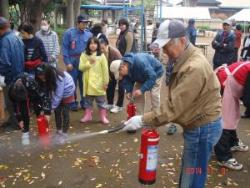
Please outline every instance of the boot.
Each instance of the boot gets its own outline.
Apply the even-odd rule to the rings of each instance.
[[[110,123],[108,119],[107,120],[107,115],[106,111],[107,113],[106,109],[100,109],[99,111],[101,120],[103,124],[109,124]]]
[[[80,121],[81,123],[85,123],[91,121],[92,119],[92,110],[93,109],[87,108],[86,107],[84,117],[80,119]]]
[[[25,132],[27,133],[22,133],[22,145],[29,145],[30,144],[29,133],[30,132]]]

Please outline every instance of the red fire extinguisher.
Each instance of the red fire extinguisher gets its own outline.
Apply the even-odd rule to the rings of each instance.
[[[48,135],[49,131],[48,125],[48,121],[46,117],[44,116],[46,115],[40,115],[37,117],[37,121],[38,129],[39,136],[43,136]]]
[[[148,185],[155,183],[156,179],[156,173],[158,158],[158,147],[160,136],[159,138],[159,134],[155,129],[151,129],[145,128],[142,130],[141,139],[140,157],[139,166],[139,173],[138,178],[140,183]]]
[[[46,119],[45,115],[39,115],[37,118],[38,133],[40,141],[41,141],[41,144],[46,146],[50,143],[49,138],[49,127],[47,117]]]
[[[127,106],[127,120],[128,120],[134,116],[136,115],[136,107],[134,103],[134,99],[133,96],[130,100],[129,104]],[[128,130],[127,133],[134,133],[137,131],[135,130]]]

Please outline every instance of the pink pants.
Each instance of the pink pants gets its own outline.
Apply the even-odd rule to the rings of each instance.
[[[222,103],[222,113],[223,125],[223,129],[233,130],[237,130],[236,129],[240,120],[240,104],[239,100],[240,98],[243,94],[243,89],[244,87],[237,82],[235,78],[231,75],[228,75],[228,76],[225,82],[225,86],[223,94]]]

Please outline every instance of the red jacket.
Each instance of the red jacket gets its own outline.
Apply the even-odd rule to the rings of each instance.
[[[248,62],[237,62],[232,64],[228,66],[227,67],[231,73],[239,66],[243,63],[245,64],[237,70],[233,75],[234,77],[238,82],[240,84],[244,86],[245,86],[247,77],[250,72],[250,61],[246,61]],[[225,71],[225,67],[221,66],[215,71],[217,71],[216,74],[220,82],[222,88],[224,88],[224,83],[227,77],[227,75]]]
[[[237,30],[235,32],[235,43],[234,47],[236,48],[240,48],[241,44],[241,39],[242,35],[241,31]]]

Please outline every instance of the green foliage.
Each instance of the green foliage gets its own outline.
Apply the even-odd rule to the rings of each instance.
[[[144,7],[147,9],[151,9],[155,7],[157,1],[155,0],[143,0],[144,2]],[[132,3],[132,5],[137,6],[142,5],[142,2],[140,1],[134,1],[136,2]]]
[[[57,27],[55,30],[55,31],[58,35],[59,41],[59,43],[61,43],[63,35],[64,31],[65,33],[66,28],[64,27]]]
[[[197,26],[197,29],[202,30],[210,30],[210,26],[208,25],[200,25],[202,26]]]

